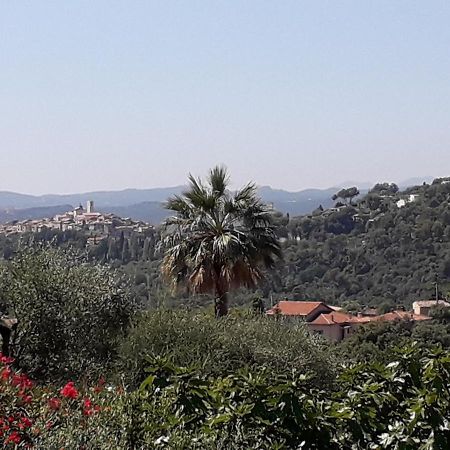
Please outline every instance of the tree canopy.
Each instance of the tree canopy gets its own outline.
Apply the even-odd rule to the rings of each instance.
[[[162,274],[176,285],[185,284],[192,293],[214,293],[216,297],[216,316],[222,316],[228,313],[228,292],[232,289],[243,286],[253,288],[263,277],[263,268],[272,267],[276,258],[281,257],[281,251],[272,221],[271,210],[256,196],[256,187],[252,182],[235,192],[230,191],[228,173],[224,167],[215,167],[210,172],[206,182],[189,175],[189,189],[181,195],[168,200],[166,207],[177,214],[165,222],[162,242],[165,253],[162,264]]]
[[[345,201],[343,202],[348,202],[351,206],[352,202],[352,199],[360,194],[360,193],[357,187],[351,187],[349,188],[344,188],[339,191],[335,194],[333,195],[332,199],[334,200],[341,199]]]

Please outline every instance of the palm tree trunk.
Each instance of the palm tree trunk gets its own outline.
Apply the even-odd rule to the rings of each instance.
[[[228,315],[229,306],[228,303],[228,296],[227,292],[222,291],[219,287],[216,289],[215,310],[215,317],[218,318]]]

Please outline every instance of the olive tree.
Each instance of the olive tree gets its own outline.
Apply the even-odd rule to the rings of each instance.
[[[59,377],[64,378],[76,375],[98,374],[114,359],[119,341],[126,331],[135,305],[128,292],[126,280],[106,266],[92,265],[81,255],[73,250],[47,247],[21,249],[14,259],[0,269],[0,301],[18,321],[17,328],[11,343],[11,350],[19,365],[37,377]]]

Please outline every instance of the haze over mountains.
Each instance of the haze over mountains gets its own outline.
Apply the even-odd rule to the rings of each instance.
[[[0,191],[0,222],[4,223],[15,220],[38,219],[62,213],[79,204],[85,205],[87,200],[93,200],[97,210],[104,212],[111,212],[118,215],[157,224],[170,214],[163,206],[163,202],[172,195],[179,194],[184,190],[184,185],[170,187],[146,189],[127,189],[119,191],[101,191],[71,194],[52,194],[38,196],[5,191]],[[321,205],[325,208],[332,206],[333,202],[331,197],[340,188],[354,185],[360,188],[361,193],[365,193],[374,183],[348,181],[327,189],[307,189],[295,192],[264,186],[259,187],[259,194],[265,202],[272,203],[275,209],[293,216],[309,213]],[[401,187],[406,187],[432,181],[433,177],[424,177],[406,180],[398,185]]]

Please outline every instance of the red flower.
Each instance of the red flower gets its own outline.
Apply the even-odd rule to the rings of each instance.
[[[27,428],[32,426],[32,422],[29,418],[25,417],[22,417],[21,420],[22,425]]]
[[[10,364],[14,362],[14,358],[3,355],[0,351],[0,362],[6,364]]]
[[[9,367],[5,367],[2,371],[0,376],[2,380],[8,380],[11,374],[11,369]]]
[[[30,395],[26,395],[23,393],[19,394],[21,395],[21,399],[24,404],[30,404],[32,401],[32,396]]]
[[[19,433],[16,430],[9,435],[5,441],[6,444],[11,443],[18,444],[21,442],[21,438]]]
[[[32,383],[30,379],[28,378],[26,374],[14,374],[11,382],[13,386],[18,386],[22,389],[27,389],[32,387]]]
[[[31,380],[25,375],[22,378],[21,382],[20,387],[24,389],[31,389],[33,386],[33,384]]]
[[[11,384],[14,386],[19,386],[21,380],[21,376],[19,374],[15,373],[14,373],[11,380]]]
[[[59,398],[53,397],[55,398],[50,398],[48,401],[49,407],[54,410],[58,410],[60,408],[61,404],[61,400]]]
[[[92,406],[92,402],[89,398],[85,398],[83,402],[83,413],[85,416],[89,416],[93,414]]]
[[[73,382],[69,382],[61,389],[60,394],[67,398],[75,399],[77,398],[79,394],[77,390],[74,386],[74,384]]]

